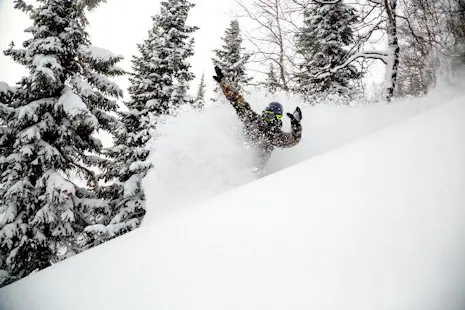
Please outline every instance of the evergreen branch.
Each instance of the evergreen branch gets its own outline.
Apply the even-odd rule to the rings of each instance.
[[[14,0],[14,8],[17,9],[18,9],[26,13],[33,14],[35,11],[34,7],[32,5],[28,5],[22,0]]]

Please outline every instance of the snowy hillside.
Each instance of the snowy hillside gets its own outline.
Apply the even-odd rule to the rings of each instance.
[[[133,232],[10,285],[0,290],[0,310],[11,310],[154,309],[233,309],[404,310],[463,310],[465,291],[465,228],[463,224],[465,199],[465,98],[461,97],[415,117],[318,157],[305,161],[245,186],[234,189],[208,202],[187,207],[179,212],[151,218],[150,223]]]
[[[157,201],[149,205],[143,226],[164,213],[179,209],[194,202],[199,202],[255,180],[256,176],[251,171],[252,156],[245,148],[239,132],[239,122],[230,104],[225,99],[222,102],[208,107],[201,113],[187,109],[177,117],[166,118],[166,123],[158,126],[158,135],[152,146],[152,160],[154,167],[145,180],[145,184],[149,201]],[[394,101],[390,106],[384,103],[350,106],[327,104],[307,106],[297,99],[282,94],[272,95],[250,88],[246,99],[258,113],[271,101],[278,101],[282,103],[285,111],[292,111],[299,105],[303,112],[303,136],[300,144],[290,149],[276,149],[272,156],[268,165],[268,173],[273,173],[315,156],[320,155],[349,143],[361,137],[414,116],[457,96],[461,90],[449,85],[432,91],[426,98]],[[284,130],[289,130],[289,119],[284,116]]]

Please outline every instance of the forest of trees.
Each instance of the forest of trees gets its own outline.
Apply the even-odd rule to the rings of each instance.
[[[439,78],[449,79],[464,65],[465,37],[465,0],[261,0],[235,0],[242,11],[237,16],[252,21],[255,25],[251,31],[244,31],[243,35],[251,47],[252,61],[258,64],[261,72],[266,76],[264,83],[270,91],[281,90],[290,91],[314,102],[315,96],[324,97],[331,93],[345,93],[350,96],[364,91],[360,80],[374,63],[379,62],[385,66],[385,80],[383,86],[382,99],[390,101],[395,97],[424,95],[433,87]]]
[[[132,56],[132,70],[128,72],[117,65],[124,57],[93,45],[89,37],[87,14],[101,5],[104,0],[38,0],[36,6],[29,5],[22,0],[15,0],[13,5],[31,18],[26,30],[31,36],[18,47],[13,43],[2,53],[28,69],[29,74],[12,86],[0,81],[0,287],[139,227],[146,212],[145,197],[142,181],[152,167],[147,146],[159,116],[172,113],[185,104],[198,109],[205,108],[206,85],[203,73],[199,85],[191,85],[196,76],[192,71],[190,60],[195,52],[193,35],[199,28],[186,22],[194,4],[186,0],[161,0],[159,11],[152,16],[152,28],[148,29],[145,40],[137,45],[138,53]],[[263,80],[252,82],[272,92],[282,91],[293,93],[311,102],[335,94],[348,101],[363,96],[362,80],[370,66],[379,61],[385,66],[386,76],[381,97],[388,102],[396,97],[425,95],[440,79],[450,79],[465,63],[465,0],[351,0],[253,0],[246,2],[235,0],[241,12],[224,31],[223,44],[213,51],[209,58],[212,64],[220,66],[229,80],[243,92],[252,81],[248,66],[259,64],[263,74]],[[114,144],[106,149],[94,134],[102,130],[112,134]],[[111,78],[126,75],[131,83],[127,90],[121,89]],[[258,32],[241,28],[240,21],[243,17],[258,25]],[[129,100],[122,101],[124,90],[129,94]],[[374,47],[373,42],[385,42]]]

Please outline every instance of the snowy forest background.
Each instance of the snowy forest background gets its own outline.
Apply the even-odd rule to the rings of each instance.
[[[369,104],[376,101],[391,102],[394,98],[423,96],[441,80],[450,80],[465,64],[465,0],[268,0],[236,1],[235,11],[221,39],[223,43],[208,55],[210,67],[203,72],[193,72],[191,60],[197,50],[193,35],[203,29],[188,23],[188,17],[195,4],[186,0],[162,0],[152,19],[153,23],[131,59],[131,68],[122,68],[123,56],[93,45],[88,30],[88,15],[94,10],[104,10],[106,4],[100,0],[37,0],[33,6],[21,0],[14,0],[12,5],[30,18],[30,24],[24,31],[30,36],[26,41],[13,43],[3,53],[29,72],[14,84],[0,82],[0,284],[1,287],[139,227],[146,212],[146,201],[142,181],[153,166],[149,159],[149,141],[157,135],[157,122],[187,105],[201,112],[205,106],[215,104],[221,96],[218,88],[208,88],[206,72],[211,72],[214,64],[219,66],[241,92],[251,85],[272,92],[287,92],[310,104],[334,103],[348,105],[354,102]],[[384,82],[373,86],[366,77],[369,72],[380,68],[385,72]],[[112,145],[106,148],[98,136],[102,131],[112,136]],[[123,88],[114,81],[127,76],[130,86]]]

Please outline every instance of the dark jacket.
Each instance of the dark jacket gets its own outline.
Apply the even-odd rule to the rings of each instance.
[[[268,161],[275,147],[288,148],[296,145],[301,141],[302,128],[299,122],[292,125],[291,132],[283,132],[278,124],[275,124],[267,122],[262,115],[253,111],[249,103],[246,102],[243,98],[229,83],[222,81],[220,85],[226,97],[231,103],[244,126],[246,139],[254,149],[258,151],[260,161],[259,165],[263,168]]]

